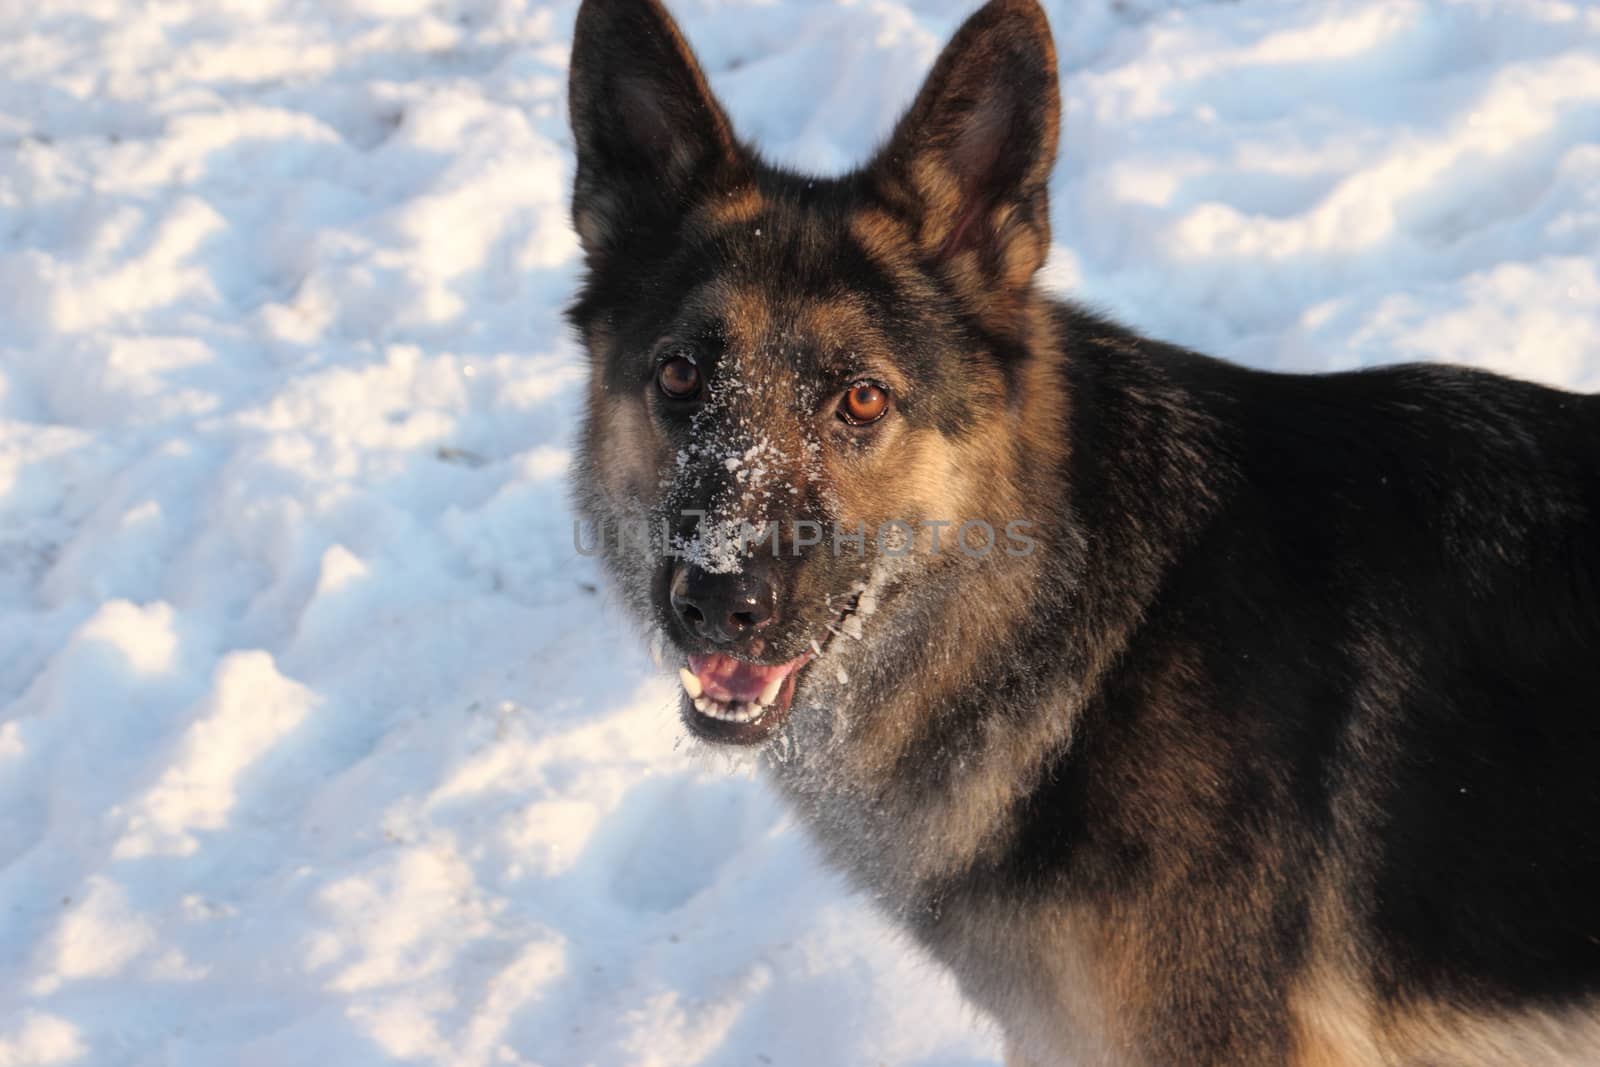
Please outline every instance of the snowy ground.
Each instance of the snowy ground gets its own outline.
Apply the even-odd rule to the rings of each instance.
[[[516,0],[0,0],[0,1064],[216,1064],[869,1065],[976,1067],[997,1062],[997,1044],[947,983],[822,869],[759,782],[691,759],[679,745],[670,683],[657,679],[573,551],[563,481],[582,367],[558,317],[576,265],[564,204],[569,167],[563,93],[572,5]],[[1255,363],[1297,369],[1445,358],[1586,389],[1600,389],[1600,9],[1579,0],[1228,2],[1052,2],[1068,101],[1051,279],[1150,332]],[[675,5],[737,121],[775,156],[825,171],[843,168],[882,135],[967,5],[939,0],[683,2]]]

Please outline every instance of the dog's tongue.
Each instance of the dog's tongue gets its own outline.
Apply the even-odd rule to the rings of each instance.
[[[782,664],[769,666],[750,663],[719,654],[689,656],[689,669],[695,675],[706,695],[721,702],[755,702],[775,679],[782,680],[808,657],[802,656]]]

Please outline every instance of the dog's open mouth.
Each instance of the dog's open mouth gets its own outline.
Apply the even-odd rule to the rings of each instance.
[[[811,650],[788,661],[770,665],[747,662],[722,653],[690,654],[687,666],[678,671],[686,702],[684,719],[691,731],[705,741],[745,745],[761,743],[772,737],[789,715],[800,673],[809,663],[823,655],[833,639],[842,636],[860,639],[858,613],[869,614],[877,599],[860,586],[825,627],[830,636],[828,643],[812,642]]]
[[[740,744],[756,743],[767,738],[780,726],[792,703],[798,672],[814,655],[809,652],[786,662],[769,666],[747,662],[719,653],[689,656],[689,665],[678,672],[692,711],[686,718],[691,729],[706,740]]]

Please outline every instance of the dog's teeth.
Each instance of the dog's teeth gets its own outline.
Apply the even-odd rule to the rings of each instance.
[[[759,720],[767,710],[765,706],[754,701],[746,702],[723,702],[703,695],[693,700],[693,706],[701,713],[708,717],[722,721],[744,724]]]
[[[687,668],[680,668],[679,673],[680,680],[684,690],[692,701],[703,696],[703,688],[697,676]]]
[[[763,706],[772,704],[776,699],[786,679],[786,675],[778,675],[768,682],[758,698],[757,703]]]

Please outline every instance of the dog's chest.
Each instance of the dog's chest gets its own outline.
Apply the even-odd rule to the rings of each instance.
[[[1006,1037],[1009,1059],[1021,1065],[1075,1064],[1084,1067],[1139,1067],[1142,1063],[1122,1036],[1127,1028],[1118,1022],[1110,994],[1112,978],[1097,952],[1093,919],[1085,910],[1063,903],[1043,901],[1029,904],[992,901],[946,904],[936,925],[918,933],[932,954],[951,969],[966,997],[995,1018]]]

